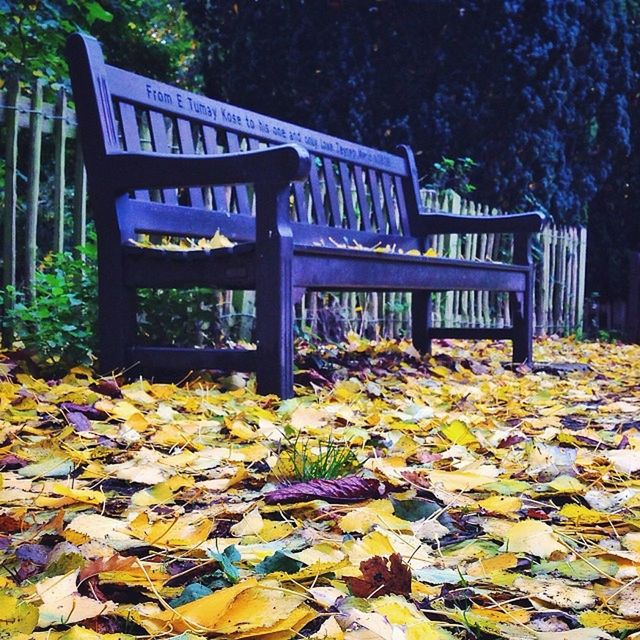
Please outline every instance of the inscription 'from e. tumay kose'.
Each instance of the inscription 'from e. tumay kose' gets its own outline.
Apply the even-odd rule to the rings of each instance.
[[[312,135],[308,132],[294,129],[272,120],[263,120],[253,113],[239,113],[229,108],[198,100],[196,96],[184,94],[178,92],[170,93],[163,89],[157,89],[150,83],[146,83],[147,98],[159,104],[181,109],[216,123],[220,123],[245,130],[254,131],[258,137],[263,136],[273,139],[279,139],[285,142],[296,142],[304,145],[311,150],[337,155],[350,160],[364,162],[368,161],[388,165],[389,161],[385,154],[361,147],[354,147],[337,140],[328,140]]]

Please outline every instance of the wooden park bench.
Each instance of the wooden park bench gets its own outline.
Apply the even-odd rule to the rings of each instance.
[[[393,155],[226,104],[105,64],[99,43],[89,36],[74,34],[68,42],[68,56],[98,241],[100,366],[106,372],[136,367],[147,375],[203,369],[257,371],[258,392],[290,397],[293,392],[293,306],[306,290],[351,291],[412,291],[412,341],[421,352],[429,352],[434,337],[512,339],[514,363],[532,360],[532,315],[534,276],[530,247],[532,233],[540,229],[543,218],[538,212],[496,217],[464,216],[427,212],[422,208],[413,154],[406,145]],[[256,291],[256,350],[144,346],[137,341],[136,296],[137,288],[176,288],[198,286]],[[513,326],[504,328],[435,328],[431,326],[431,292],[448,290],[484,290],[509,292]],[[513,264],[425,257],[433,233],[515,233]],[[236,243],[234,247],[195,251],[170,251],[131,244],[137,233],[210,239],[218,230]],[[394,250],[386,253],[362,249],[388,245]]]

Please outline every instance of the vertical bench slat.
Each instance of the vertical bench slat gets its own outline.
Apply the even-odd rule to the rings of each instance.
[[[239,213],[246,215],[250,215],[251,211],[247,189],[245,185],[235,185],[233,188],[236,198],[236,203]],[[241,151],[240,144],[238,135],[229,131],[225,131],[228,149],[229,153],[236,153]]]
[[[294,202],[295,210],[295,216],[297,221],[303,223],[309,223],[309,218],[308,207],[304,187],[301,182],[295,182],[293,185]]]
[[[372,230],[370,211],[364,180],[363,171],[360,166],[355,165],[353,175],[356,188],[357,199],[361,217],[360,228],[368,231]]]
[[[152,144],[155,151],[159,153],[170,153],[171,151],[164,116],[160,113],[156,111],[149,111],[149,121]],[[178,204],[176,189],[162,189],[163,201],[168,204]]]
[[[141,150],[140,135],[135,109],[133,105],[123,102],[119,102],[119,109],[126,150],[136,152]],[[136,199],[147,201],[151,199],[148,190],[137,190],[135,193]]]
[[[178,138],[181,152],[184,154],[195,154],[195,149],[192,130],[190,121],[178,118],[177,123]],[[204,202],[201,188],[197,187],[188,188],[188,191],[190,196],[191,206],[198,208],[204,208]]]
[[[212,127],[204,125],[202,126],[204,143],[205,152],[209,155],[217,155],[219,152],[217,140],[217,131]],[[213,208],[220,211],[229,211],[229,204],[227,201],[225,188],[220,186],[212,186]]]
[[[373,209],[378,233],[387,233],[387,227],[382,208],[380,192],[376,170],[370,169],[367,172]]]
[[[321,225],[326,226],[327,222],[324,209],[324,205],[321,192],[317,166],[316,163],[316,157],[312,155],[311,167],[309,175],[309,182],[311,193],[312,209],[315,213],[315,223]],[[313,220],[313,212],[312,214],[312,222]]]
[[[409,235],[410,231],[408,210],[404,194],[403,182],[401,176],[394,176],[394,184],[396,197],[399,213],[400,233],[404,235]]]
[[[342,222],[337,187],[335,178],[333,162],[328,158],[324,157],[323,160],[323,168],[325,180],[327,200],[328,198],[332,226],[339,228],[342,227]]]
[[[346,214],[347,228],[355,230],[358,228],[357,218],[355,212],[353,202],[352,183],[348,166],[345,162],[339,162],[339,168],[340,180],[342,191],[345,210]]]
[[[393,234],[398,234],[399,232],[397,217],[397,208],[395,200],[393,196],[391,176],[384,172],[381,177],[382,179],[382,183],[384,199],[384,207],[386,210],[386,216],[388,221],[390,233]]]

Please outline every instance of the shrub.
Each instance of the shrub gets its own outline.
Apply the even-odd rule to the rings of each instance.
[[[91,241],[87,246],[79,248],[75,254],[68,252],[48,254],[36,273],[34,300],[28,300],[25,293],[9,287],[2,293],[3,301],[8,296],[15,297],[15,305],[6,314],[4,322],[9,324],[27,349],[33,352],[35,358],[45,371],[52,373],[76,364],[89,364],[96,349],[96,337],[95,330],[97,314],[96,295],[97,291],[96,244]]]

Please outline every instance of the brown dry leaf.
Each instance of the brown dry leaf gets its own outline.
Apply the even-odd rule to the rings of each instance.
[[[367,598],[376,595],[380,596],[392,594],[407,595],[411,593],[411,571],[408,565],[404,563],[400,554],[394,553],[388,559],[377,555],[360,563],[361,578],[357,577],[347,577],[346,582],[354,596]]]

